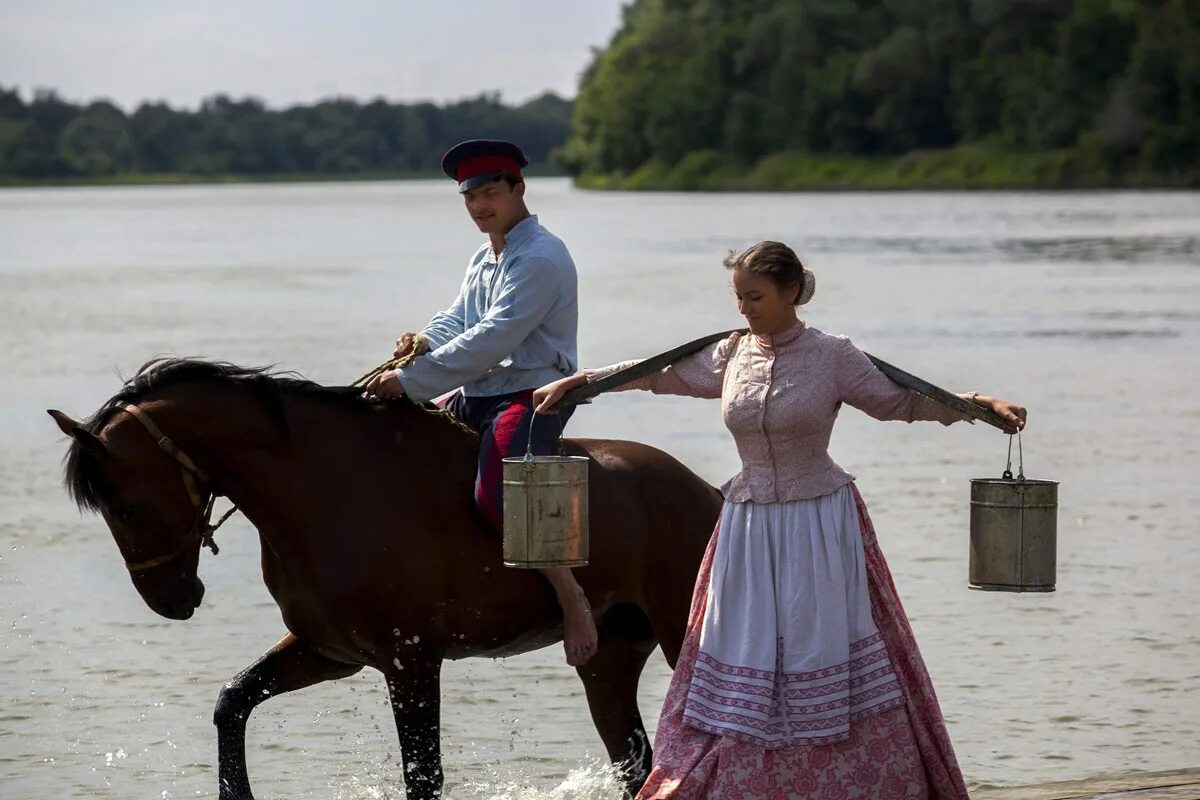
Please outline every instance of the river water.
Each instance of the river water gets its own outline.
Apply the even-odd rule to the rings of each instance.
[[[1003,470],[1006,439],[988,427],[884,424],[847,408],[834,435],[834,457],[857,476],[937,687],[963,770],[974,787],[1200,765],[1200,491],[1200,193],[639,194],[578,192],[561,179],[529,182],[530,207],[570,245],[581,273],[581,357],[588,366],[641,356],[740,322],[720,260],[726,251],[767,237],[791,242],[819,276],[809,322],[941,385],[1017,398],[1029,407],[1026,474],[1060,481],[1059,592],[1025,596],[967,590],[968,480]],[[255,540],[240,517],[223,528],[221,557],[202,556],[205,603],[187,624],[159,619],[137,597],[101,519],[77,514],[58,482],[65,444],[44,409],[89,415],[147,358],[167,353],[293,368],[318,381],[345,384],[389,355],[394,338],[451,300],[478,238],[449,182],[0,190],[0,690],[0,795],[10,798],[213,796],[216,740],[209,718],[220,686],[282,635],[281,621],[259,575]],[[452,798],[615,798],[577,680],[556,647],[518,658],[450,663],[444,671],[444,753]],[[371,799],[400,794],[399,752],[381,679],[368,673],[271,700],[254,712],[249,735],[250,774],[260,797]],[[642,440],[666,449],[716,484],[738,467],[716,403],[636,394],[604,397],[573,418],[570,433]],[[670,673],[656,654],[643,679],[640,705],[653,727]]]

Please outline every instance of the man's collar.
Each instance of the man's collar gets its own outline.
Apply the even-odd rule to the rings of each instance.
[[[510,247],[518,244],[532,236],[538,224],[538,219],[536,215],[530,214],[511,228],[505,236],[504,251],[508,251]],[[494,246],[489,241],[485,258],[486,262],[499,262]]]
[[[506,248],[513,246],[532,236],[538,225],[538,219],[536,215],[531,214],[512,227],[505,236]]]

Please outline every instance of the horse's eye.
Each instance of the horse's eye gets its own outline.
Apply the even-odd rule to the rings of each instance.
[[[123,508],[117,509],[115,515],[118,520],[124,522],[130,522],[135,516],[134,510],[130,507],[125,507]]]

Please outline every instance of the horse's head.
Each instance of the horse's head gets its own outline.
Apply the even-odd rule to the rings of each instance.
[[[127,411],[113,410],[83,424],[60,412],[48,411],[63,432],[73,439],[66,463],[66,480],[69,491],[81,508],[99,512],[104,518],[129,569],[134,586],[152,611],[171,619],[189,619],[202,600],[204,587],[197,574],[202,529],[207,522],[203,501],[208,497],[208,486],[196,487],[194,475],[181,481],[182,465],[159,445],[158,440]]]

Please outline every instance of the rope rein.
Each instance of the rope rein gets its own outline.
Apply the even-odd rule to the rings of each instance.
[[[378,375],[391,370],[402,369],[409,366],[420,356],[429,352],[430,348],[427,340],[424,336],[418,335],[410,352],[404,356],[387,361],[364,375],[350,385],[355,387],[367,384]],[[479,437],[479,432],[442,408],[430,408],[422,406],[422,410],[430,414],[443,417],[463,431],[475,437]]]
[[[382,373],[391,370],[400,369],[410,366],[419,356],[429,352],[428,341],[422,336],[418,336],[411,351],[406,355],[386,361],[354,381],[350,386],[355,387],[365,385]]]

